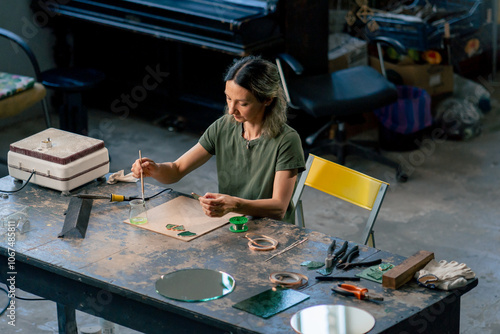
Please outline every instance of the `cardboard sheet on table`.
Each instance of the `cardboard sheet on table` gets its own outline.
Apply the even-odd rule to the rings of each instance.
[[[228,223],[230,218],[234,216],[238,216],[238,214],[231,213],[219,218],[214,218],[206,216],[197,200],[184,196],[180,196],[174,199],[153,208],[148,208],[147,212],[148,218],[148,223],[141,225],[131,224],[128,218],[125,223],[172,237],[180,240],[189,241],[220,227]],[[197,234],[193,236],[177,236],[181,231],[166,230],[166,224],[183,225],[186,230]]]

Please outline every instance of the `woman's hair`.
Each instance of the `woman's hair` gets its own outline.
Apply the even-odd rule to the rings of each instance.
[[[279,134],[287,120],[287,105],[282,87],[280,82],[280,78],[277,66],[272,63],[257,56],[247,56],[236,61],[227,71],[224,78],[225,82],[232,80],[238,85],[246,89],[253,94],[259,102],[264,102],[267,100],[272,99],[271,103],[265,110],[263,121],[262,135],[272,138]]]

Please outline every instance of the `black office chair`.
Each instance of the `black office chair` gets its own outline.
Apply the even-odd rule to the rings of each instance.
[[[21,37],[10,31],[0,28],[0,36],[4,36],[19,45],[28,56],[34,68],[37,82],[41,83],[46,88],[52,89],[62,94],[62,101],[58,107],[59,111],[59,128],[63,130],[85,135],[88,135],[88,120],[87,111],[82,102],[82,94],[86,91],[90,90],[98,86],[105,78],[105,74],[95,69],[74,67],[62,68],[55,68],[41,71],[38,63],[34,54],[27,44]],[[44,97],[42,104],[47,127],[51,126],[50,114]]]
[[[62,102],[58,105],[59,113],[59,125],[60,129],[83,135],[88,135],[88,115],[87,110],[83,102],[83,93],[97,87],[105,78],[105,74],[98,70],[90,68],[69,67],[50,69],[42,72],[42,77],[44,86],[53,90],[62,95]]]
[[[375,142],[346,140],[345,123],[359,123],[363,113],[394,103],[398,98],[398,93],[395,85],[385,78],[385,69],[382,75],[370,66],[359,66],[341,70],[331,73],[308,76],[303,74],[304,70],[301,64],[289,54],[279,54],[276,59],[286,97],[290,108],[299,109],[318,120],[325,121],[323,126],[305,139],[306,149],[310,153],[321,151],[327,149],[336,156],[338,164],[345,164],[345,158],[349,155],[357,155],[386,165],[396,169],[396,179],[401,182],[407,181],[408,177],[397,162],[392,161],[380,153]],[[371,41],[376,42],[382,65],[381,43],[389,44],[401,54],[406,53],[404,46],[398,41],[385,37],[379,37]],[[336,123],[337,129],[333,140],[323,140],[316,146],[319,136]],[[288,64],[295,74],[291,74],[285,77],[281,61]]]

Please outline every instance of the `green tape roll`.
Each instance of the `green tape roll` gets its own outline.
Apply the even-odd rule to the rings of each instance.
[[[248,230],[248,226],[244,225],[248,222],[248,218],[244,216],[237,216],[235,217],[231,217],[229,220],[230,223],[233,224],[229,229],[231,232],[238,233],[244,232]]]

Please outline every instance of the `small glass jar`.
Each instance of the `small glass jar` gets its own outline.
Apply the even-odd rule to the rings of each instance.
[[[138,225],[146,224],[148,221],[146,203],[141,199],[135,199],[131,201],[130,202],[130,210],[129,215],[130,223]]]

